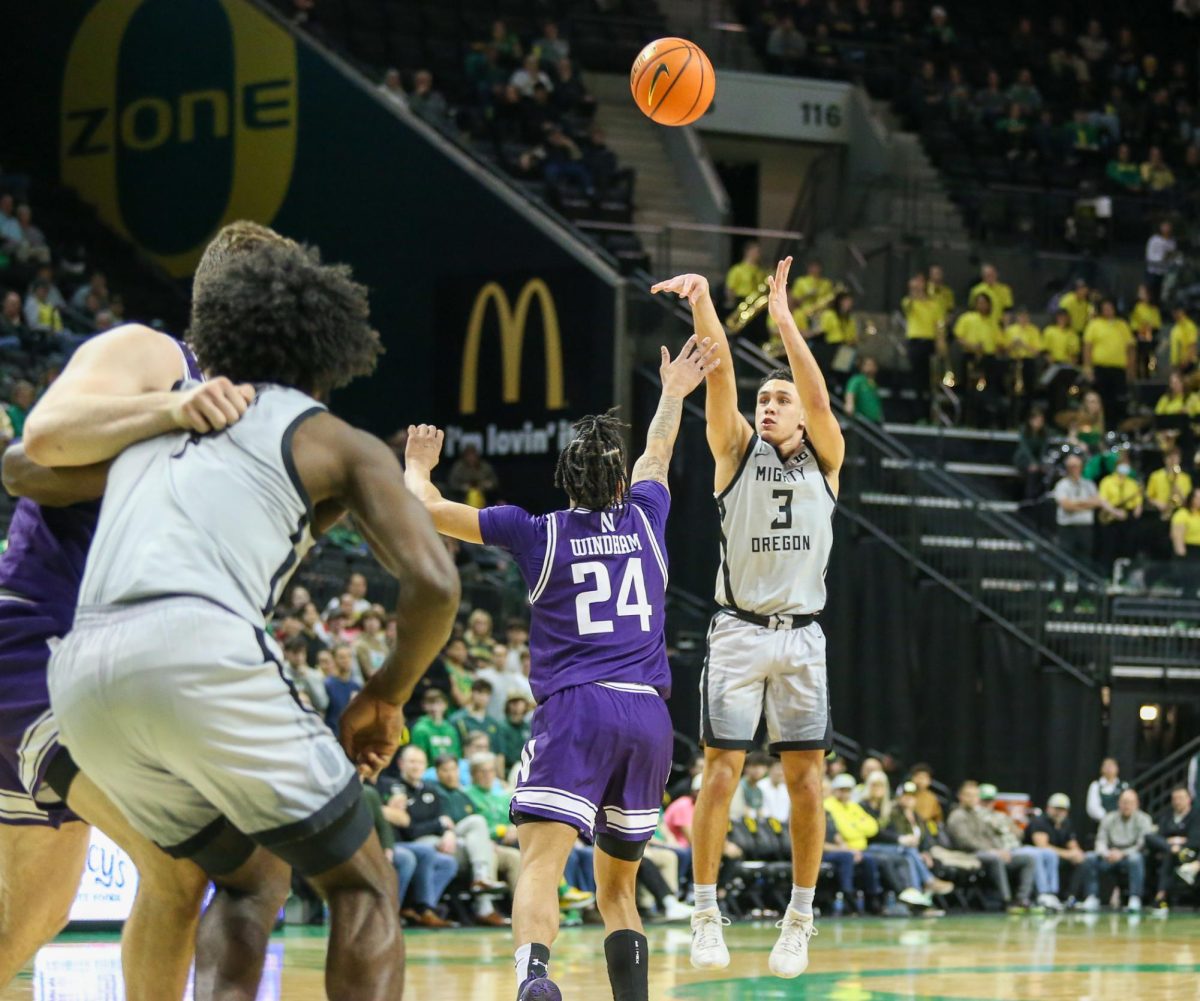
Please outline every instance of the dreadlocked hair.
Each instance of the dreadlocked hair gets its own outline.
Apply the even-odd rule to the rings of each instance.
[[[759,385],[758,389],[760,392],[767,382],[778,380],[794,383],[794,378],[790,369],[782,368],[776,368],[764,376]]]
[[[577,506],[596,511],[608,509],[622,502],[627,494],[629,486],[622,431],[628,426],[617,418],[615,408],[604,414],[585,416],[572,425],[576,435],[560,454],[555,475],[555,485],[563,489]]]

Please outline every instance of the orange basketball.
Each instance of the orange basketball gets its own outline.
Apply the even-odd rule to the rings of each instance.
[[[708,56],[694,43],[680,38],[666,37],[652,42],[645,46],[633,63],[630,79],[632,93],[638,108],[656,123],[668,126],[682,126],[696,121],[707,111],[715,92],[715,74]]]

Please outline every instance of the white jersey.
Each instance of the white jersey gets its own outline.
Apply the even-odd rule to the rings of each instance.
[[[716,602],[727,608],[763,615],[803,615],[820,613],[826,601],[825,577],[833,539],[832,517],[837,502],[818,464],[815,454],[809,446],[784,463],[775,449],[754,433],[732,482],[716,497],[721,521],[721,561],[716,584]]]
[[[204,598],[259,626],[278,600],[289,577],[312,544],[312,509],[292,460],[292,435],[303,419],[326,409],[304,393],[275,385],[259,385],[255,399],[238,423],[221,432],[202,435],[180,432],[157,437],[126,448],[111,465],[95,537],[90,549],[79,597],[79,608],[137,602],[170,596],[189,595]]]

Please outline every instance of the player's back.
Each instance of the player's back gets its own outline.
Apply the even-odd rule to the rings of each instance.
[[[491,507],[480,514],[484,542],[512,550],[528,584],[531,607],[531,687],[539,703],[559,690],[587,683],[650,686],[665,696],[670,692],[670,673],[664,639],[665,597],[668,575],[664,531],[670,500],[665,486],[648,480],[633,486],[627,503],[601,512],[575,508],[534,517],[517,507]]]
[[[80,594],[80,607],[121,604],[183,594],[205,598],[252,622],[261,623],[312,541],[310,505],[292,460],[292,434],[303,419],[325,409],[305,393],[274,385],[262,385],[247,412],[235,425],[221,432],[205,435],[180,433],[162,436],[127,448],[113,463]]]

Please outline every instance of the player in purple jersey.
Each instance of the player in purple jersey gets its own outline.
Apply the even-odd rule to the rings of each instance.
[[[460,540],[504,547],[514,555],[528,586],[532,622],[530,683],[538,704],[523,752],[511,809],[521,848],[522,868],[514,899],[513,920],[519,1001],[562,998],[548,974],[550,952],[559,924],[557,888],[576,837],[595,842],[597,901],[606,929],[605,953],[614,996],[619,1001],[648,1001],[647,943],[636,907],[636,872],[646,844],[654,832],[671,761],[673,730],[664,700],[670,693],[670,670],[665,650],[664,611],[667,576],[665,528],[670,502],[666,474],[681,419],[683,400],[717,364],[709,342],[691,338],[674,361],[662,347],[662,396],[648,432],[646,449],[628,476],[620,425],[612,415],[584,418],[575,424],[576,436],[560,454],[555,483],[566,491],[571,507],[538,517],[512,505],[477,509],[443,500],[429,478],[440,457],[443,432],[425,425],[410,428],[406,454],[406,482],[432,514],[437,531]]]
[[[201,375],[194,358],[172,338],[145,327],[130,324],[93,338],[80,348],[28,417],[24,441],[7,449],[3,467],[5,488],[20,498],[9,528],[9,546],[0,560],[0,987],[64,925],[83,867],[91,823],[101,828],[133,857],[141,878],[136,904],[124,932],[123,967],[128,998],[181,997],[190,967],[200,900],[208,881],[193,863],[172,860],[140,835],[59,747],[45,680],[50,644],[70,629],[87,552],[94,532],[109,459],[131,443],[180,427],[202,433],[236,422],[253,397],[253,389],[222,379],[174,393],[173,386]],[[228,248],[250,245],[247,226],[234,225],[212,242],[196,278],[217,275]],[[262,227],[253,227],[254,240],[283,238]]]

